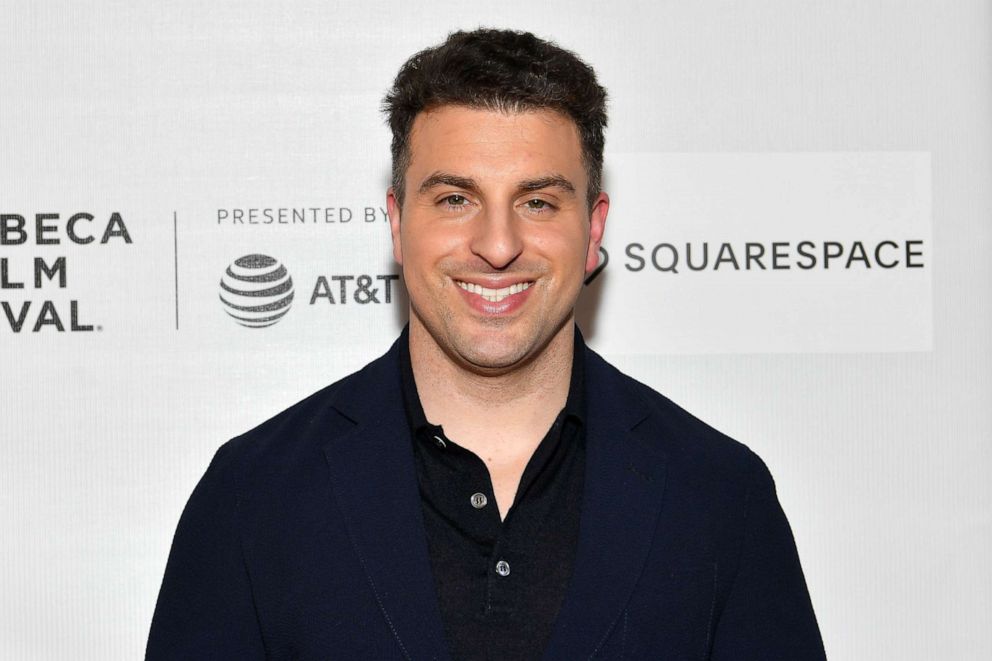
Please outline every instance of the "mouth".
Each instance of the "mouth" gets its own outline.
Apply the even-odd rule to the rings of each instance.
[[[530,288],[535,282],[529,281],[516,283],[500,288],[489,288],[478,284],[455,280],[457,286],[469,293],[478,295],[487,302],[494,303],[499,303],[509,297],[520,293]]]

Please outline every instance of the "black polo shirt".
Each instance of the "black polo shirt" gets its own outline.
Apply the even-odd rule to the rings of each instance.
[[[404,330],[400,346],[404,402],[412,434],[426,534],[440,609],[451,653],[455,660],[509,660],[540,659],[547,645],[571,575],[578,538],[585,461],[584,422],[585,415],[583,365],[585,345],[577,329],[567,401],[524,469],[515,499],[504,520],[500,519],[488,470],[482,459],[446,436],[442,428],[427,421],[418,394],[410,360],[408,330]]]

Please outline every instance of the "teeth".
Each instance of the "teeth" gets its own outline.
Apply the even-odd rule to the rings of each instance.
[[[499,302],[508,296],[519,293],[529,288],[534,283],[528,282],[517,283],[504,288],[496,289],[487,288],[477,284],[456,281],[457,285],[468,292],[479,295],[489,302]]]

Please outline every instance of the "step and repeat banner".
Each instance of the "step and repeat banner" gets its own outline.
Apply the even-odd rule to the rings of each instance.
[[[605,176],[612,203],[598,268],[587,280],[576,316],[591,345],[625,370],[757,451],[770,466],[795,533],[829,656],[838,659],[974,659],[991,657],[992,571],[980,559],[992,538],[992,450],[990,203],[992,149],[989,2],[861,6],[766,1],[740,6],[717,2],[608,6],[590,2],[506,3],[498,9],[446,3],[300,3],[277,7],[264,3],[7,3],[0,7],[0,613],[0,657],[14,659],[140,659],[173,532],[186,499],[219,445],[384,352],[405,325],[408,302],[400,269],[392,260],[385,196],[389,175],[389,135],[378,106],[401,62],[454,29],[488,25],[527,29],[575,51],[596,68],[611,97]]]

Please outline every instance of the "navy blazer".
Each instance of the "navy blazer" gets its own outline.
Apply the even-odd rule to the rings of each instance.
[[[450,659],[431,572],[409,429],[402,403],[398,351],[396,345],[384,356],[221,447],[187,503],[176,533],[148,639],[147,659],[415,659]],[[800,661],[825,658],[823,648],[789,525],[777,501],[772,477],[760,459],[744,446],[710,428],[646,386],[621,373],[586,348],[587,449],[585,487],[573,574],[544,659],[740,659]]]

